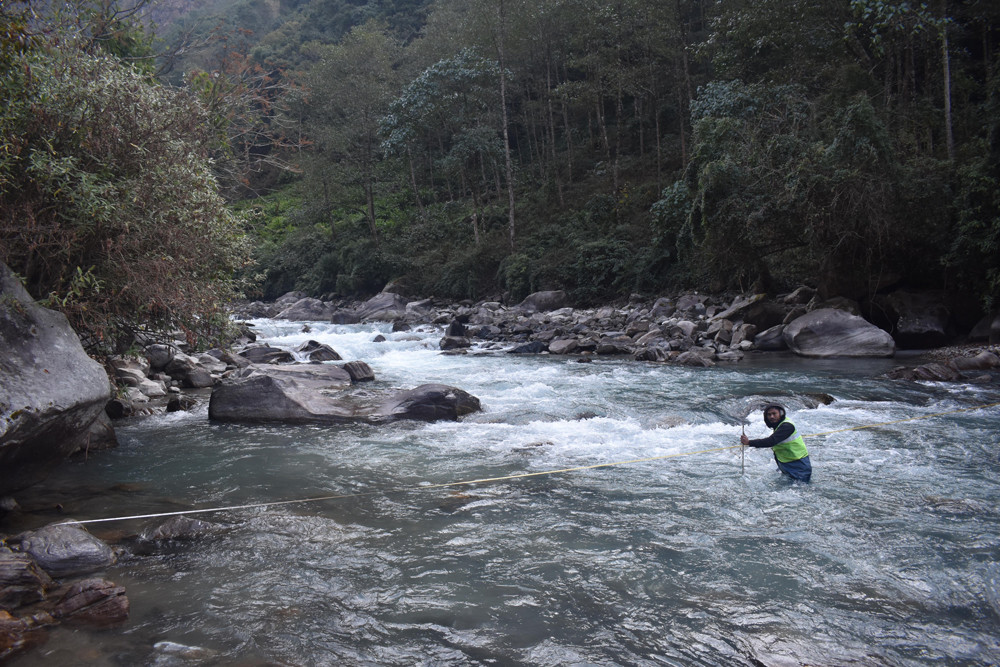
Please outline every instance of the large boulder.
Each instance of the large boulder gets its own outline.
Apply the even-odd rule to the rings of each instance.
[[[29,554],[45,572],[53,577],[63,577],[89,573],[108,567],[116,561],[116,555],[111,547],[88,532],[80,524],[68,522],[49,525],[39,529],[21,534],[10,540],[11,545],[20,552]]]
[[[282,366],[270,365],[266,367],[252,366],[234,373],[232,377],[214,388],[210,399],[209,417],[214,420],[227,422],[342,423],[353,421],[357,412],[334,395],[351,386],[351,375],[340,367],[326,364],[301,364]]]
[[[375,379],[374,370],[365,362],[356,360],[345,363],[341,366],[350,376],[352,383],[356,383],[374,381]]]
[[[369,392],[354,394],[348,391],[353,379],[351,373],[343,367],[313,363],[288,366],[251,367],[237,373],[230,379],[215,387],[210,400],[209,417],[218,421],[244,423],[319,423],[323,424],[376,423],[406,419],[430,421],[444,419],[452,420],[479,409],[478,399],[459,389],[445,385],[429,384],[385,398],[374,396]]]
[[[738,320],[742,321],[744,318],[742,314],[765,300],[766,295],[762,293],[751,295],[741,296],[734,300],[730,306],[718,313],[712,318],[713,320],[722,319]]]
[[[517,307],[527,313],[532,313],[557,310],[568,306],[568,298],[566,292],[561,290],[556,290],[552,291],[544,291],[536,292],[527,296]]]
[[[64,315],[37,305],[5,264],[0,264],[0,402],[0,495],[24,488],[40,480],[50,468],[85,445],[88,429],[102,412],[111,395],[110,383],[102,366],[88,356]]]
[[[950,362],[951,366],[960,371],[969,371],[992,370],[1000,368],[1000,356],[989,350],[982,350],[975,356],[962,356],[953,358]]]
[[[402,318],[406,315],[406,307],[409,300],[397,294],[388,292],[382,292],[368,300],[355,312],[360,321],[390,321]]]
[[[279,297],[275,300],[274,305],[282,309],[289,307],[300,300],[307,297],[306,293],[301,291],[290,291]]]
[[[360,316],[354,311],[350,309],[337,309],[331,315],[329,322],[335,324],[355,324],[360,322],[361,320]]]
[[[452,336],[446,335],[440,340],[439,344],[440,350],[453,350],[467,348],[471,347],[472,343],[469,338],[462,336]]]
[[[1000,343],[1000,310],[989,314],[978,321],[971,330],[968,337],[970,341],[987,341],[991,344]]]
[[[178,350],[175,346],[166,344],[151,344],[146,346],[144,352],[149,366],[149,370],[156,371],[163,370],[173,359]]]
[[[895,343],[890,335],[862,318],[845,311],[824,307],[797,318],[786,326],[783,332],[783,337],[789,348],[798,355],[810,357],[892,357],[895,352]]]

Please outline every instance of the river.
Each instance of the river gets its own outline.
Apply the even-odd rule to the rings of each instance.
[[[484,411],[453,422],[345,427],[212,424],[205,405],[195,411],[136,419],[119,425],[120,447],[62,465],[25,505],[61,502],[63,516],[86,519],[344,495],[349,498],[198,514],[221,528],[199,539],[128,550],[103,576],[126,587],[132,608],[127,626],[101,632],[55,627],[46,644],[9,664],[168,665],[994,665],[1000,663],[1000,408],[952,412],[999,401],[997,384],[915,384],[875,378],[899,360],[807,360],[779,354],[752,354],[738,364],[695,369],[623,359],[509,355],[493,350],[446,356],[437,350],[440,328],[393,333],[387,325],[337,325],[259,320],[260,341],[291,349],[312,338],[373,367],[377,381],[360,392],[442,381],[478,396]],[[780,477],[767,450],[716,449],[737,443],[744,413],[766,399],[780,399],[803,434],[809,447],[814,469],[812,485],[791,484]],[[109,539],[140,530],[148,520],[91,525],[94,534]],[[582,469],[466,485],[437,485],[569,468]],[[768,433],[757,410],[746,419],[748,436]],[[816,393],[836,399],[822,405]]]

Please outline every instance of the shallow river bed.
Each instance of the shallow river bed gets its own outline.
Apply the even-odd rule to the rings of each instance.
[[[480,397],[484,411],[455,422],[340,427],[223,425],[209,422],[206,409],[140,419],[119,426],[120,448],[63,465],[24,505],[62,504],[64,514],[79,520],[340,495],[352,497],[196,515],[222,527],[208,537],[128,551],[104,576],[126,587],[133,611],[126,627],[99,632],[56,627],[45,645],[9,664],[216,665],[991,665],[1000,663],[1000,408],[952,412],[1000,401],[997,385],[914,384],[874,379],[896,360],[804,360],[781,355],[750,355],[741,364],[696,369],[615,359],[473,353],[453,356],[438,352],[439,329],[391,334],[387,326],[343,326],[257,321],[264,342],[292,349],[310,338],[330,345],[346,359],[367,361],[378,379],[363,392],[443,381]],[[782,402],[806,438],[814,468],[812,485],[792,485],[780,478],[767,450],[718,449],[738,443],[743,415],[768,398]],[[109,539],[141,530],[146,520],[91,525],[92,532]],[[569,469],[577,470],[456,486],[445,483]],[[757,410],[747,417],[747,435],[761,438],[767,431]],[[836,399],[816,407],[815,393]]]

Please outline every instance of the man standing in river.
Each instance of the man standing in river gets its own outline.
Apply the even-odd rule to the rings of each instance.
[[[775,460],[782,473],[788,475],[794,480],[809,483],[811,478],[811,465],[807,449],[802,438],[798,433],[793,423],[787,420],[785,410],[781,405],[771,404],[764,407],[764,420],[766,425],[774,430],[768,438],[750,439],[744,434],[740,438],[742,445],[760,448],[772,448]]]

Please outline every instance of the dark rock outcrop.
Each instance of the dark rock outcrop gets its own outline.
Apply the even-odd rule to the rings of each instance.
[[[329,361],[338,361],[343,358],[332,348],[328,345],[320,343],[314,340],[310,340],[300,346],[297,351],[306,355],[309,360],[318,362]]]
[[[901,349],[924,349],[938,347],[944,345],[953,337],[950,325],[951,314],[946,294],[941,291],[930,291],[916,292],[899,290],[878,300],[889,320],[889,331]]]
[[[0,552],[0,608],[11,609],[27,604],[43,600],[47,589],[52,587],[54,583],[47,573],[39,567],[32,557],[27,554],[8,552]]]
[[[456,420],[460,417],[481,410],[480,400],[462,390],[442,384],[424,384],[414,389],[403,392],[382,403],[378,408],[374,416],[374,421],[400,420],[405,419],[427,421]]]
[[[352,383],[356,383],[374,381],[375,377],[373,369],[365,362],[356,360],[342,364],[342,367],[350,376]]]

